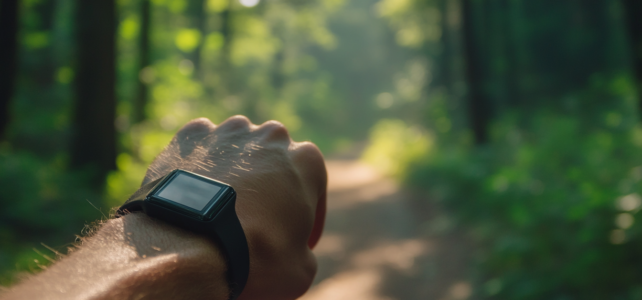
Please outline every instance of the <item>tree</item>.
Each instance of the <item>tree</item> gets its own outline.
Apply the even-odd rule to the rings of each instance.
[[[146,119],[145,108],[147,104],[148,92],[147,84],[144,77],[145,76],[144,71],[150,64],[150,39],[151,5],[150,0],[142,0],[140,9],[141,17],[141,23],[139,41],[139,65],[138,69],[139,73],[139,78],[137,86],[137,91],[133,106],[133,118],[132,123],[135,124],[139,123]]]
[[[626,15],[626,23],[630,40],[631,50],[633,61],[633,66],[639,96],[638,104],[640,112],[642,113],[642,19],[639,14],[642,13],[642,2],[638,0],[623,0],[624,7],[624,11]]]
[[[90,1],[78,0],[76,15],[77,37],[77,74],[75,84],[75,109],[73,121],[73,137],[70,151],[72,167],[81,168],[90,167],[96,171],[94,179],[94,184],[100,184],[109,170],[115,169],[116,147],[116,133],[114,124],[116,103],[115,86],[116,75],[115,62],[115,47],[116,11],[115,0],[94,0]]]
[[[49,44],[48,47],[44,47],[38,50],[36,54],[40,59],[37,63],[35,68],[33,68],[28,76],[34,78],[39,87],[43,87],[44,89],[51,88],[51,85],[55,84],[54,77],[55,79],[56,61],[54,54],[53,47]],[[37,12],[40,19],[40,23],[39,30],[47,32],[51,36],[54,28],[56,7],[58,1],[52,0],[48,0],[46,1],[40,1],[37,5]]]
[[[226,9],[220,14],[221,22],[221,34],[223,35],[224,41],[222,52],[222,59],[223,67],[225,71],[229,71],[230,65],[229,59],[230,59],[231,46],[232,36],[233,35],[232,28],[232,15],[231,11],[232,7],[232,2],[233,1],[229,0]]]
[[[495,32],[498,36],[498,41],[500,45],[501,63],[502,68],[499,73],[503,78],[504,92],[503,90],[506,106],[520,107],[519,84],[519,73],[516,66],[518,61],[516,55],[516,50],[512,22],[514,22],[512,15],[513,13],[511,0],[503,0],[496,4],[495,11],[497,13],[494,18]]]
[[[197,77],[201,77],[202,73],[201,58],[202,47],[205,39],[207,35],[207,11],[205,8],[206,0],[194,0],[189,2],[190,19],[193,25],[201,34],[201,41],[189,56],[192,61],[194,65],[194,73]]]
[[[9,123],[10,117],[9,111],[10,107],[11,99],[14,93],[17,73],[17,55],[18,45],[17,40],[19,8],[19,0],[3,0],[0,10],[0,46],[0,64],[3,69],[0,73],[0,139],[2,139]]]
[[[451,93],[451,86],[453,79],[452,60],[454,52],[453,37],[453,28],[451,28],[450,19],[450,10],[452,5],[449,5],[449,0],[438,0],[437,5],[442,14],[440,22],[442,33],[440,39],[441,48],[437,56],[437,65],[436,69],[439,75],[433,79],[431,78],[433,85],[437,87],[441,86]]]
[[[463,36],[464,42],[464,55],[466,62],[465,75],[468,86],[467,98],[468,96],[468,114],[470,125],[473,131],[475,143],[479,145],[487,142],[488,136],[487,129],[490,118],[491,109],[489,100],[483,89],[483,80],[484,76],[480,56],[480,52],[481,48],[476,37],[472,0],[462,0],[462,7]]]

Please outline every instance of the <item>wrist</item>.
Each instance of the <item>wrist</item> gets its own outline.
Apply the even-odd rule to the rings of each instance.
[[[133,213],[123,217],[107,221],[92,237],[83,239],[82,246],[37,276],[31,278],[14,287],[6,294],[1,295],[9,299],[206,299],[226,300],[230,290],[226,278],[226,264],[217,246],[207,238],[180,229],[151,218],[144,214]]]
[[[235,300],[243,292],[249,276],[249,250],[244,230],[236,213],[236,191],[228,184],[184,169],[175,169],[170,172],[140,187],[118,210],[118,215],[122,215],[132,212],[144,211],[146,215],[191,232],[202,234],[212,241],[216,241],[228,265],[227,278],[231,289],[229,299]]]
[[[107,295],[105,298],[139,299],[139,297],[154,299],[191,299],[198,298],[227,299],[229,289],[226,277],[227,266],[218,246],[208,238],[170,225],[141,213],[132,213],[106,223],[87,244],[86,248],[106,248],[105,241],[111,240],[115,242],[112,260],[124,267],[119,270],[114,283],[118,287],[111,290],[118,294]]]

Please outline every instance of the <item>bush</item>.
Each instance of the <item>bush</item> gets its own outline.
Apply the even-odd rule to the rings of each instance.
[[[410,160],[402,153],[383,150],[380,155],[396,158],[400,169],[397,175],[404,184],[425,194],[445,207],[476,243],[476,267],[480,275],[477,293],[480,298],[513,299],[639,299],[642,295],[642,271],[638,263],[642,252],[641,223],[634,220],[640,217],[642,186],[642,129],[627,127],[621,122],[614,122],[613,114],[606,114],[607,126],[583,126],[580,119],[541,111],[524,126],[524,119],[507,117],[496,123],[493,128],[492,141],[481,147],[436,144],[428,154],[420,156],[413,152]],[[372,157],[380,141],[383,126],[373,132],[373,141],[367,153]]]
[[[41,242],[62,252],[74,241],[76,235],[82,230],[83,226],[101,217],[101,213],[96,206],[101,206],[102,200],[101,194],[88,188],[87,172],[70,171],[66,169],[64,160],[61,156],[48,161],[25,152],[17,153],[6,148],[0,148],[0,189],[3,193],[0,197],[0,284],[7,285],[16,279],[15,275],[20,272],[37,270],[39,266],[48,264],[47,258],[56,258],[54,254],[41,245]],[[109,211],[103,208],[104,214]]]
[[[470,150],[440,148],[428,159],[408,165],[405,181],[409,186],[425,189],[433,199],[440,201],[464,223],[479,246],[478,261],[485,287],[479,296],[493,296],[500,299],[638,299],[642,294],[642,271],[637,263],[642,252],[641,225],[634,222],[641,205],[642,154],[639,139],[642,134],[641,129],[625,130],[616,127],[608,129],[584,129],[578,119],[543,113],[534,118],[529,131],[519,130],[515,121],[507,120],[498,123],[494,130],[494,140],[486,146]]]

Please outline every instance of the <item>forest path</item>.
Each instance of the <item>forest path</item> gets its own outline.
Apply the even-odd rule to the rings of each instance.
[[[312,287],[300,300],[402,300],[409,299],[462,300],[471,298],[472,286],[466,279],[470,277],[468,265],[469,250],[461,235],[449,229],[448,220],[436,212],[426,200],[421,201],[413,200],[411,194],[400,189],[396,183],[370,167],[356,160],[326,160],[329,177],[328,210],[324,234],[314,251],[319,263],[318,274]]]

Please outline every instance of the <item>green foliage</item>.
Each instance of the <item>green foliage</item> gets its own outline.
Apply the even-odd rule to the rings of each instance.
[[[405,173],[409,163],[429,157],[434,147],[434,139],[433,135],[426,132],[417,127],[408,127],[403,121],[399,120],[384,119],[380,121],[373,127],[370,138],[370,144],[367,150],[363,154],[363,160],[378,167],[384,172],[393,175],[400,176]]]
[[[375,0],[261,1],[249,8],[236,1],[151,0],[151,13],[149,66],[139,66],[143,20],[138,0],[118,0],[117,115],[116,126],[120,133],[117,169],[108,174],[103,192],[90,188],[86,179],[92,170],[69,170],[67,150],[73,127],[73,87],[76,70],[72,0],[24,0],[20,34],[20,71],[7,140],[0,147],[0,188],[5,192],[0,201],[0,265],[2,285],[11,282],[16,271],[35,270],[47,260],[35,250],[41,241],[58,249],[71,241],[84,224],[101,216],[87,201],[103,209],[117,206],[139,186],[147,167],[182,124],[196,117],[208,117],[216,124],[235,114],[248,115],[256,124],[273,118],[285,123],[294,139],[314,141],[326,153],[353,147],[372,131],[365,159],[442,204],[476,243],[479,290],[475,290],[479,298],[516,299],[639,299],[642,295],[637,259],[642,250],[640,214],[642,167],[642,129],[638,126],[636,98],[619,1],[472,1],[475,32],[482,71],[479,78],[492,120],[489,144],[475,147],[468,129],[470,114],[463,102],[467,95],[462,33],[461,1],[431,0]],[[140,82],[149,90],[144,121],[132,122]]]
[[[64,252],[67,245],[74,240],[74,235],[79,233],[85,225],[104,217],[101,213],[101,195],[89,189],[86,180],[90,171],[72,172],[66,169],[65,157],[57,157],[49,162],[31,154],[14,152],[4,145],[0,150],[0,188],[3,192],[0,213],[0,278],[0,284],[7,284],[14,280],[16,273],[35,270],[49,262],[39,251],[51,257],[56,256],[39,244],[42,243]],[[61,236],[65,236],[66,244],[59,241]],[[108,209],[103,209],[104,214],[108,214]],[[34,245],[33,240],[40,241]]]
[[[182,51],[188,53],[193,51],[200,43],[201,38],[201,34],[199,30],[195,29],[180,29],[176,35],[175,43],[178,48]]]
[[[572,109],[582,117],[561,113],[570,111],[560,107],[508,114],[493,123],[492,139],[487,145],[475,147],[441,138],[429,155],[418,156],[409,148],[408,152],[387,152],[375,139],[366,153],[371,154],[383,148],[383,155],[395,161],[403,171],[396,175],[407,185],[422,192],[430,199],[443,205],[476,245],[475,258],[479,284],[477,295],[482,298],[501,299],[638,299],[642,290],[639,280],[642,273],[636,263],[642,250],[642,225],[640,212],[642,201],[642,131],[632,110],[630,83],[620,78],[599,83],[570,97],[586,105]],[[401,136],[410,129],[397,126],[392,132],[380,129],[374,133],[375,138],[383,133],[393,137]],[[592,108],[588,103],[598,103],[598,99],[614,100]]]

